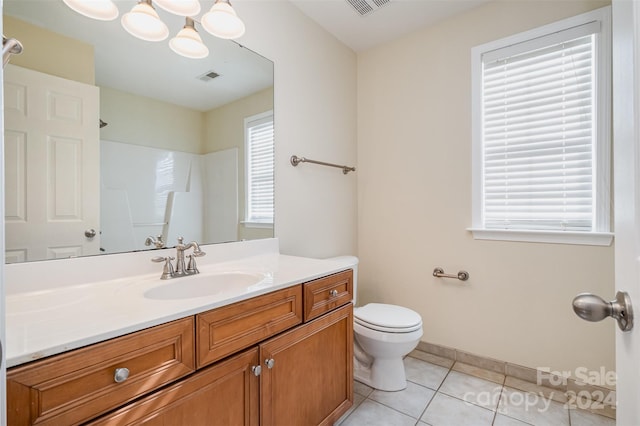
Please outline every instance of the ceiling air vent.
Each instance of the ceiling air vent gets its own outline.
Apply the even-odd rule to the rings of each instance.
[[[206,82],[210,81],[214,79],[220,75],[213,71],[209,71],[197,77],[200,80]]]
[[[389,3],[392,0],[346,0],[361,16],[365,16],[372,12]]]

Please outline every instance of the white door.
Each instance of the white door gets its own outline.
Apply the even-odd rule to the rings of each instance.
[[[4,75],[4,118],[5,190],[6,262],[60,258],[99,253],[99,178],[99,91],[97,87],[14,66],[7,65]],[[90,236],[93,228],[95,236]]]
[[[616,331],[617,408],[617,424],[621,426],[640,424],[640,63],[640,3],[632,0],[614,0],[612,5],[613,11],[613,57],[614,157],[615,203],[615,270],[616,290],[628,292],[635,312],[635,324],[632,330],[628,332]],[[599,295],[611,299],[612,295]]]

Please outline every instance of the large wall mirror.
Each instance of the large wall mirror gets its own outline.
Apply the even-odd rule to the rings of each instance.
[[[10,263],[152,249],[160,236],[168,248],[174,246],[178,235],[204,244],[273,237],[273,62],[232,41],[219,39],[203,31],[196,19],[196,28],[210,51],[206,59],[188,59],[173,52],[167,42],[185,25],[185,18],[156,9],[171,33],[163,42],[145,42],[126,33],[119,21],[96,21],[74,12],[60,0],[4,0],[4,35],[21,40],[25,52],[12,58],[5,71],[5,183],[6,263]],[[137,1],[116,1],[121,16],[131,9]],[[210,8],[214,0],[201,0],[203,13]]]

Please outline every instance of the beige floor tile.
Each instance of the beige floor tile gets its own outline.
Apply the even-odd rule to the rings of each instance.
[[[415,358],[437,365],[447,368],[451,368],[455,362],[454,360],[442,357],[432,354],[418,350],[413,350],[408,356]]]
[[[406,357],[404,360],[405,371],[407,379],[408,380],[435,390],[440,386],[449,371],[447,368],[429,363],[412,357]]]
[[[483,379],[502,385],[505,379],[505,375],[489,370],[478,367],[460,362],[456,362],[453,366],[453,370]]]
[[[451,371],[438,391],[451,396],[494,411],[496,410],[501,394],[502,386],[493,382],[455,371]]]
[[[490,426],[494,416],[494,412],[475,405],[466,403],[463,401],[438,392],[434,397],[421,419],[421,421],[433,426]]]
[[[414,426],[417,420],[374,401],[366,399],[342,422],[341,426],[361,426],[365,425],[372,426]]]
[[[369,396],[370,393],[373,392],[373,388],[365,384],[358,381],[354,380],[354,393],[359,394],[365,397]]]
[[[596,414],[591,413],[584,410],[576,409],[574,410],[569,410],[569,413],[571,421],[571,426],[616,426],[616,420]]]
[[[501,414],[497,414],[495,419],[494,420],[493,426],[530,426],[530,424],[521,421]]]
[[[569,410],[569,417],[571,420],[571,426],[616,426],[616,421],[607,417],[597,415],[583,410],[578,409],[576,410]]]
[[[569,415],[568,411],[563,404],[537,394],[527,392],[523,392],[512,388],[504,387],[498,408],[498,413],[538,426],[569,426]]]
[[[563,403],[563,404],[567,402],[567,397],[565,392],[559,390],[537,385],[520,379],[509,376],[507,376],[505,382],[505,386],[516,389],[521,391],[535,393],[540,394],[557,402]]]
[[[354,393],[354,403],[352,407],[334,424],[334,426],[338,426],[342,424],[342,423],[366,398],[363,396],[356,393]]]
[[[369,395],[369,398],[417,419],[421,416],[430,401],[435,394],[434,390],[409,382],[405,390],[394,392],[387,392],[376,390]]]
[[[616,420],[616,408],[610,405],[608,405],[582,397],[569,396],[569,400],[567,405],[570,410],[576,409],[612,419]]]

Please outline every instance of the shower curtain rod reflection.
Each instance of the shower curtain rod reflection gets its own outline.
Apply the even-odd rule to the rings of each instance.
[[[308,159],[304,157],[299,157],[293,154],[290,159],[291,164],[295,167],[300,163],[303,162],[311,163],[326,166],[338,168],[342,169],[343,174],[347,174],[351,171],[356,171],[356,168],[347,166],[334,164],[325,162]]]

